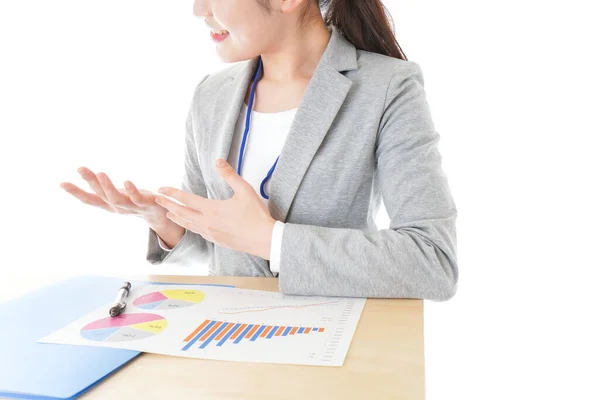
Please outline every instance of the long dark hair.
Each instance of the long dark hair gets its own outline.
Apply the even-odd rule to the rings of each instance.
[[[301,32],[306,27],[310,17],[308,14],[314,2],[318,3],[319,8],[327,25],[334,25],[344,36],[351,43],[358,49],[381,54],[404,60],[408,60],[395,37],[392,18],[381,0],[307,0],[301,14],[299,22]],[[260,5],[270,12],[269,0],[257,0]]]

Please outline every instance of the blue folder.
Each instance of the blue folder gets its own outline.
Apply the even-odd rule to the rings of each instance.
[[[69,279],[43,288],[24,296],[5,303],[0,303],[0,397],[23,399],[73,399],[81,395],[141,353],[137,351],[87,346],[77,346],[58,344],[36,343],[39,339],[61,328],[114,299],[124,279],[99,276],[83,276]],[[139,282],[132,282],[133,287]]]

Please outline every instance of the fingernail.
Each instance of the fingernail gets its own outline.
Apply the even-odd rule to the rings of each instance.
[[[166,189],[164,188],[160,188],[159,187],[158,192],[163,194],[166,193]]]
[[[224,167],[226,164],[224,160],[220,158],[218,158],[216,164],[217,162],[217,166],[222,167]]]

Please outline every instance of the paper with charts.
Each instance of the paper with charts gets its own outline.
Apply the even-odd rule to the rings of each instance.
[[[117,317],[111,318],[108,313],[111,303],[85,316],[38,341],[49,343],[111,347],[176,356],[236,361],[329,366],[339,366],[343,364],[366,300],[361,298],[290,296],[275,292],[214,286],[184,285],[145,285],[131,289],[125,312]]]

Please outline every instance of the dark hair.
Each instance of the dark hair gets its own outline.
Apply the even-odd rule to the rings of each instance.
[[[300,31],[305,29],[309,21],[309,13],[313,4],[317,3],[325,21],[326,25],[334,25],[344,36],[351,43],[358,49],[381,54],[404,60],[408,60],[395,37],[392,18],[381,0],[307,0],[299,18]],[[271,12],[269,0],[256,0],[267,12]]]

